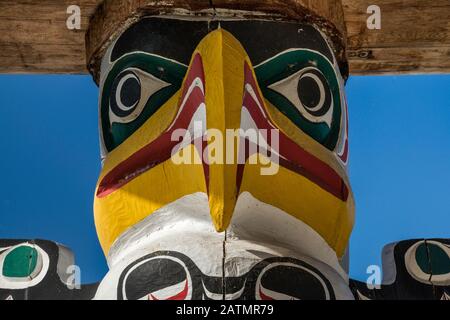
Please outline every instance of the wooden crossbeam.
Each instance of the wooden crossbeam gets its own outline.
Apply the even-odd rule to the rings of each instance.
[[[391,74],[414,73],[450,73],[450,0],[435,0],[431,1],[417,0],[342,0],[347,37],[347,51],[351,74]],[[0,73],[58,73],[81,74],[87,73],[86,64],[85,35],[89,22],[101,0],[30,0],[26,1],[0,0]],[[366,25],[368,6],[376,3],[381,9],[382,19],[381,30],[369,30]],[[74,4],[80,6],[82,21],[80,30],[68,30],[66,26],[67,7]],[[232,2],[232,0],[218,2]]]
[[[450,0],[343,0],[344,11],[347,30],[348,52],[351,74],[357,74],[438,73],[450,73]],[[372,4],[376,4],[381,8],[382,18],[381,30],[370,30],[366,28],[367,7]]]

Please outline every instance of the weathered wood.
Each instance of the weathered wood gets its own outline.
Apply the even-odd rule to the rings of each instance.
[[[110,0],[105,0],[99,7],[91,20],[86,37],[86,49],[88,68],[97,80],[100,62],[104,51],[112,39],[140,16],[159,14],[174,14],[174,9],[182,8],[201,16],[217,9],[229,9],[262,13],[268,17],[277,17],[285,19],[311,22],[317,24],[327,34],[334,44],[335,53],[340,63],[346,64],[345,51],[345,25],[341,0],[248,0],[244,1],[228,0],[174,0],[157,2],[149,0],[130,0],[126,1]]]
[[[432,1],[416,0],[376,0],[342,0],[347,36],[349,61],[351,74],[420,73],[450,73],[450,0],[436,0]],[[0,73],[86,73],[85,35],[89,22],[101,0],[0,0]],[[72,31],[66,28],[67,7],[73,4],[79,5],[82,10],[82,30]],[[370,30],[366,28],[367,7],[372,4],[380,5],[382,12],[382,30]],[[332,16],[336,10],[330,1],[322,0],[297,0],[317,11],[321,11],[324,17]],[[265,10],[277,10],[279,4],[293,2],[280,0],[267,1],[248,0],[241,1],[243,9],[254,9],[266,2]],[[209,5],[210,0],[194,0],[188,9],[198,10]],[[212,0],[217,7],[230,7],[236,0]],[[133,6],[144,1],[127,0],[128,5]],[[175,0],[180,8],[186,1]],[[103,39],[91,39],[92,44]],[[324,4],[329,6],[328,11],[323,9]],[[292,6],[290,10],[285,12],[296,12]],[[336,21],[338,29],[342,28]],[[120,11],[129,9],[119,8]],[[111,28],[105,24],[104,28]]]
[[[342,0],[343,4],[347,29],[348,52],[350,65],[350,73],[355,74],[384,74],[407,73],[450,73],[450,0],[435,0],[431,1],[415,0],[398,1],[394,0]],[[367,7],[372,4],[376,4],[381,8],[382,16],[382,23],[381,30],[370,30],[366,27]]]
[[[404,48],[383,48],[385,47],[378,48],[372,47],[368,50],[352,50],[349,52],[350,58],[350,71],[353,75],[399,74],[450,73],[450,47],[431,46],[423,48],[412,48],[408,47]]]
[[[90,17],[94,14],[96,7],[101,0],[47,0],[29,1],[0,0],[0,73],[67,73],[71,74],[86,73],[85,44],[84,36],[88,26]],[[75,3],[80,6],[82,19],[81,30],[68,30],[66,26],[67,12],[67,7]]]

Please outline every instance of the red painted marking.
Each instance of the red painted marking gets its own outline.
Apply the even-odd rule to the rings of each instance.
[[[348,199],[348,189],[343,180],[334,169],[324,162],[309,153],[298,145],[280,130],[279,133],[279,148],[278,152],[280,156],[280,165],[290,170],[298,173],[304,176],[335,196],[344,201]],[[247,109],[259,130],[264,129],[268,131],[268,137],[270,137],[270,129],[277,129],[271,122],[264,109],[262,109],[257,105],[264,106],[263,100],[260,95],[257,89],[257,83],[249,66],[245,63],[245,84],[249,84],[255,92],[257,101],[245,90],[243,104]],[[242,170],[238,170],[238,174],[242,174]],[[238,181],[243,180],[238,175]],[[270,141],[268,138],[268,143],[270,147]],[[250,155],[246,154],[247,159]]]
[[[187,129],[195,113],[201,104],[205,102],[205,96],[198,86],[188,96],[185,104],[168,130],[155,140],[135,153],[112,170],[101,180],[96,196],[100,198],[107,196],[150,169],[171,158],[171,150],[180,142],[171,140],[172,133],[178,129]],[[282,158],[279,159],[282,166],[304,176],[332,194],[344,201],[348,198],[348,189],[344,182],[334,170],[324,162],[307,152],[279,130],[280,143],[278,152]],[[264,106],[263,100],[257,89],[257,84],[249,66],[245,63],[245,83],[250,85],[254,90],[257,101],[245,90],[243,104],[248,110],[259,129],[266,129],[268,133],[267,142],[271,144],[270,130],[277,129],[270,121],[264,109],[259,108],[258,104]],[[198,53],[194,58],[186,79],[180,101],[180,107],[187,94],[189,88],[196,78],[200,78],[204,85],[205,79],[201,57]],[[209,165],[204,161],[203,155],[208,143],[202,141],[202,150],[198,150],[202,160],[206,184],[209,188]],[[237,171],[237,186],[239,191],[241,184],[244,165],[240,164]],[[246,151],[246,161],[251,155]]]
[[[164,299],[159,299],[152,294],[150,294],[148,300],[153,300],[157,301],[162,300],[185,300],[188,294],[189,289],[188,284],[188,280],[185,280],[185,285],[183,290],[177,294],[168,298]]]
[[[180,106],[187,94],[190,87],[196,78],[200,78],[204,86],[205,80],[203,66],[201,57],[198,53],[194,58],[189,72],[187,76],[179,104],[179,108],[184,107],[179,112],[174,121],[166,132],[119,164],[106,175],[100,183],[97,192],[97,197],[101,198],[107,196],[128,183],[150,169],[167,160],[170,159],[172,150],[181,142],[178,141],[171,141],[172,133],[178,129],[187,129],[191,121],[193,116],[201,104],[205,102],[205,98],[204,94],[199,87],[195,87],[188,97],[184,106]]]
[[[261,300],[277,300],[269,296],[264,294],[262,290],[262,288],[260,285],[259,289],[259,293]]]

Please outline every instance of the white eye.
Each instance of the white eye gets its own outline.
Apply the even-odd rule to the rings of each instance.
[[[269,86],[269,88],[282,95],[294,105],[304,118],[314,123],[326,123],[330,128],[331,126],[333,111],[333,100],[331,91],[328,82],[323,74],[318,69],[311,67],[300,70],[294,74],[284,79]]]
[[[163,88],[170,86],[171,85],[157,78],[152,75],[135,68],[130,68],[120,73],[113,82],[109,101],[110,109],[110,124],[115,123],[128,123],[133,121],[140,115],[144,108],[150,97]]]

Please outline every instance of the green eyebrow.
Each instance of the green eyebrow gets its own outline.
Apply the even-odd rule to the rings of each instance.
[[[180,89],[182,82],[187,71],[187,66],[165,58],[150,54],[140,52],[126,55],[114,63],[108,74],[102,89],[100,102],[101,104],[100,113],[104,144],[107,150],[111,151],[124,141],[141,126],[149,118],[172,96]],[[112,86],[116,77],[126,70],[131,68],[136,68],[148,73],[170,84],[170,86],[162,89],[154,94],[147,102],[141,114],[133,121],[125,124],[117,123],[110,125],[109,112],[109,102]]]
[[[338,140],[340,129],[341,108],[340,93],[340,87],[336,71],[330,61],[320,53],[305,49],[297,49],[295,50],[290,50],[280,54],[256,67],[255,72],[264,97],[268,100],[281,112],[285,115],[300,129],[308,134],[314,139],[330,150],[334,150]],[[306,119],[287,98],[275,91],[269,88],[270,85],[282,80],[303,69],[311,66],[315,67],[321,71],[328,81],[333,98],[334,105],[332,125],[330,129],[325,123],[313,123]]]

